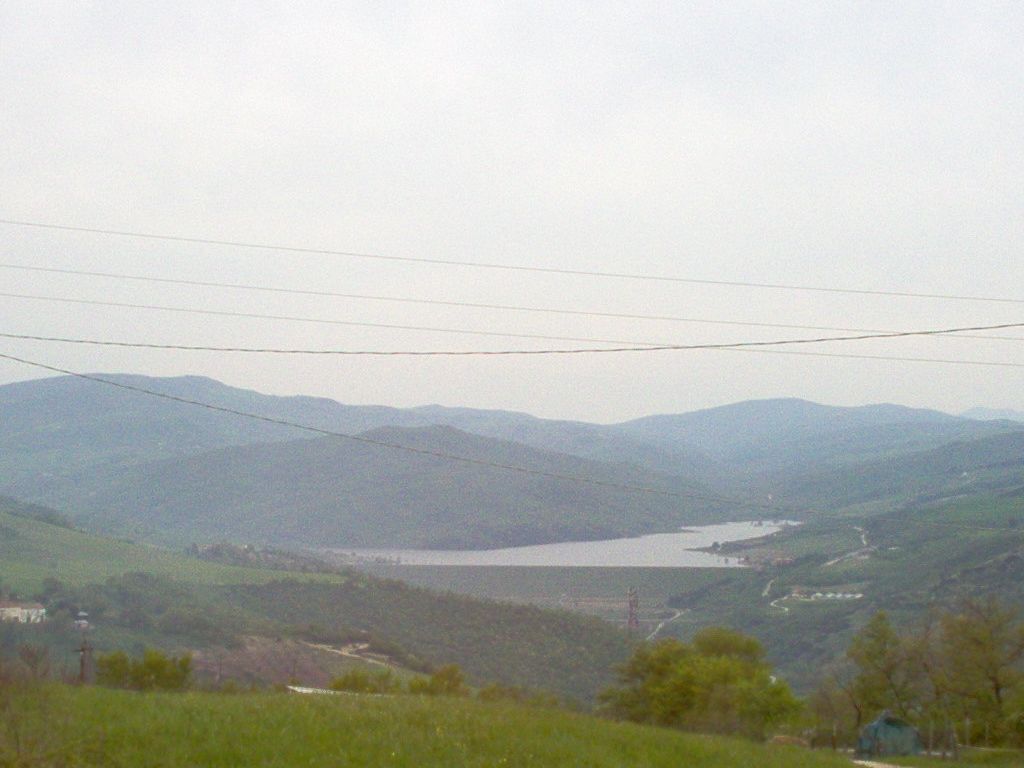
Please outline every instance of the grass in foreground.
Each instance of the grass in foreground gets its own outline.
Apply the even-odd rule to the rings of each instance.
[[[3,712],[6,727],[0,730],[0,764],[146,767],[211,766],[394,766],[414,768],[469,766],[585,766],[594,768],[628,766],[715,768],[754,766],[761,768],[825,768],[850,765],[846,758],[789,747],[759,745],[731,739],[689,735],[667,730],[607,721],[561,711],[458,699],[355,696],[304,696],[292,694],[146,694],[91,688],[54,687],[14,695]],[[12,754],[15,734],[22,745],[22,763]]]
[[[886,761],[895,765],[919,768],[974,768],[980,766],[992,768],[1024,768],[1024,752],[1012,750],[1000,750],[972,749],[963,751],[959,759],[955,760],[943,760],[939,758],[924,757],[906,758],[887,758]]]

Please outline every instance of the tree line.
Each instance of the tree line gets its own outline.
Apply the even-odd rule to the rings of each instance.
[[[959,744],[1024,746],[1024,623],[1018,610],[991,597],[962,600],[953,607],[931,611],[920,624],[904,629],[897,628],[887,612],[878,612],[854,637],[842,661],[827,672],[809,701],[819,738],[848,739],[884,710],[916,726],[925,741],[937,746],[955,737]]]

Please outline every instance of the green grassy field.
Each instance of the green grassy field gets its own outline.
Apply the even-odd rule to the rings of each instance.
[[[131,572],[143,572],[196,584],[241,584],[264,583],[283,577],[283,572],[234,566],[203,561],[167,550],[126,541],[97,536],[10,514],[0,509],[0,578],[4,585],[16,591],[31,594],[39,590],[45,578],[55,578],[72,585],[99,583],[111,577]],[[319,575],[302,575],[306,578],[322,580],[339,580],[341,576]]]
[[[53,687],[41,693],[15,694],[2,714],[6,727],[0,730],[0,764],[175,768],[179,766],[391,766],[417,768],[472,766],[588,766],[593,768],[631,766],[686,766],[690,768],[824,768],[849,765],[849,761],[834,755],[619,723],[561,711],[460,699],[354,696],[304,696],[292,694],[142,694],[93,688],[81,689]]]
[[[988,766],[992,768],[1022,768],[1024,764],[1024,752],[1008,750],[965,750],[957,760],[926,757],[904,758],[887,758],[886,762],[901,766],[911,766],[915,768],[973,768],[977,766]]]

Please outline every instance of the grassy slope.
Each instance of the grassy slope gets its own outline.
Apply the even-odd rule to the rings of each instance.
[[[0,502],[0,577],[3,583],[20,593],[29,594],[37,592],[45,578],[52,577],[76,586],[105,581],[109,578],[130,572],[145,572],[195,584],[229,584],[262,583],[283,577],[282,572],[232,566],[198,560],[166,550],[93,535],[10,514]],[[312,578],[329,579],[325,576],[308,576]]]
[[[59,688],[49,691],[49,700],[32,704],[15,701],[23,735],[41,739],[36,753],[49,752],[52,760],[66,751],[79,755],[84,766],[264,766],[328,765],[337,766],[406,766],[418,768],[461,766],[688,766],[692,768],[731,768],[742,765],[763,768],[825,768],[850,764],[844,759],[830,755],[618,723],[560,711],[461,700],[351,696],[307,697],[285,694],[241,695],[191,694],[178,695],[138,694],[108,690]]]
[[[897,758],[886,758],[887,762],[900,766],[912,766],[916,768],[969,768],[977,766],[991,766],[995,768],[1021,768],[1024,764],[1024,752],[1008,750],[963,750],[959,759],[955,761],[931,757]]]
[[[975,437],[953,442],[928,450],[864,462],[855,467],[813,472],[779,489],[780,496],[798,504],[807,503],[829,509],[884,503],[890,509],[906,501],[936,499],[955,495],[975,495],[1014,487],[1020,483],[1024,467],[1024,432],[1012,425],[1013,431],[979,438]]]

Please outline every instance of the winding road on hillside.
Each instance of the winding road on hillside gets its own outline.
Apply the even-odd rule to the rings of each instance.
[[[782,597],[777,598],[769,603],[769,606],[774,608],[779,609],[784,613],[790,613],[790,608],[781,603],[790,597],[787,595]]]
[[[321,651],[331,653],[367,663],[388,667],[391,666],[384,661],[368,653],[369,643],[352,643],[339,648],[324,644],[319,644],[304,642],[303,644]]]
[[[864,527],[854,525],[853,528],[859,533],[861,547],[852,551],[842,554],[824,563],[823,567],[832,566],[855,557],[867,557],[877,549],[877,545],[872,545],[868,542],[867,533]],[[769,606],[779,610],[784,614],[789,614],[790,608],[782,603],[795,595],[789,594],[770,601]],[[765,586],[762,592],[762,597],[766,598],[770,597],[771,589],[778,577],[773,577]],[[849,596],[844,593],[841,597]]]
[[[861,543],[861,547],[857,549],[838,556],[824,563],[822,567],[830,567],[850,559],[857,557],[866,557],[876,550],[876,546],[869,544],[866,531],[863,527],[859,526],[852,526],[859,534]]]
[[[784,613],[789,613],[790,609],[781,603],[790,597],[788,594],[770,601],[769,606],[780,610]],[[771,589],[778,577],[774,577],[768,581],[762,592],[762,597],[766,598],[770,597]]]

